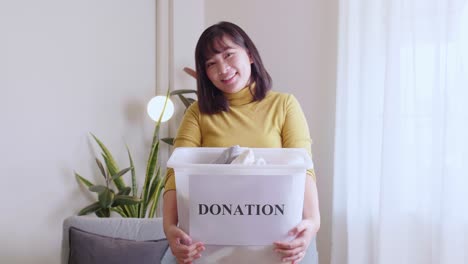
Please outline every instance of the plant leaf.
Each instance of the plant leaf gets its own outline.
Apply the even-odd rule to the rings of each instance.
[[[124,213],[125,217],[130,217],[135,218],[136,216],[135,217],[131,210],[130,206],[125,205],[123,206],[119,206],[119,207],[122,211]],[[111,208],[114,206],[112,203]],[[114,199],[115,201],[115,198]]]
[[[118,172],[117,174],[113,175],[111,179],[114,180],[115,180],[122,176],[130,170],[131,170],[131,167],[127,167],[129,168],[126,168]]]
[[[111,175],[115,175],[119,170],[119,169],[115,160],[110,152],[107,148],[94,134],[90,133],[103,152],[103,157],[105,161],[108,170],[110,174]],[[125,184],[124,182],[121,178],[114,180],[114,183],[117,187],[119,190],[127,186]]]
[[[113,207],[125,205],[130,205],[137,204],[141,202],[143,200],[132,196],[124,195],[116,195],[114,201],[112,205]]]
[[[166,181],[166,177],[163,177],[159,182],[155,196],[154,201],[153,199],[153,204],[150,211],[149,217],[154,218],[155,216],[156,209],[159,204],[159,201],[161,197],[161,191],[164,189]]]
[[[138,186],[136,177],[136,173],[134,163],[128,145],[126,145],[128,155],[131,169],[132,190],[133,196],[133,197],[138,198]],[[136,205],[131,205],[127,206],[130,214],[129,217],[137,218],[139,216],[138,211],[139,213],[139,204],[134,204]],[[124,194],[129,196],[129,193]]]
[[[154,174],[155,168],[157,163],[159,146],[159,141],[157,141],[154,145],[153,143],[152,149],[150,153],[149,159],[147,163],[147,169],[145,177],[144,185],[143,186],[141,199],[142,198],[145,200],[143,204],[140,209],[140,217],[144,217],[144,215],[146,212],[147,207],[148,203],[147,198],[148,198],[151,181]]]
[[[166,99],[163,108],[163,110],[158,120],[155,125],[149,158],[148,158],[144,183],[140,197],[141,198],[145,199],[145,197],[148,197],[148,189],[150,186],[150,181],[152,176],[154,172],[154,169],[157,163],[158,153],[160,140],[159,142],[159,130],[161,122],[162,117],[166,107],[170,93],[168,88],[166,94]],[[145,217],[146,211],[145,201],[144,203],[139,205],[138,213],[139,217]]]
[[[159,149],[159,140],[157,143],[152,146],[151,154],[147,163],[147,167],[145,183],[146,183],[148,179],[148,183],[149,185],[149,181],[154,173],[157,162]]]
[[[104,191],[99,193],[98,198],[101,208],[108,208],[112,205],[114,198],[115,194],[109,189],[107,187]]]
[[[101,173],[104,177],[104,179],[108,180],[107,179],[107,174],[105,170],[103,165],[99,159],[95,158],[97,164]]]
[[[101,185],[92,185],[94,186],[90,186],[88,189],[92,192],[102,193],[104,191],[109,189],[105,186]]]
[[[138,191],[136,176],[135,168],[133,160],[129,149],[127,144],[127,146],[126,146],[129,159],[131,170],[131,174],[133,195],[135,197],[137,197]]]
[[[160,139],[160,140],[168,144],[169,145],[173,146],[174,144],[174,138],[164,138]]]
[[[94,213],[96,214],[96,215],[101,218],[105,218],[110,217],[110,212],[109,208],[102,208]]]
[[[131,190],[131,187],[125,187],[125,188],[121,190],[116,194],[119,195],[126,195],[130,194]]]
[[[191,104],[189,100],[185,97],[183,95],[179,94],[178,96],[186,108],[188,108]]]
[[[115,212],[119,214],[120,216],[125,218],[128,217],[132,217],[127,215],[126,215],[124,211],[123,212],[122,208],[118,207],[112,207],[114,208],[110,208],[110,210]]]
[[[94,185],[94,184],[83,177],[77,173],[75,171],[75,176],[79,183],[80,183],[86,187],[89,187]]]
[[[190,104],[190,105],[194,103],[195,101],[196,103],[196,100],[192,98],[186,98]]]
[[[113,170],[117,169],[119,168],[112,168],[108,167],[113,165],[110,165],[111,162],[104,154],[103,157],[106,163],[106,165],[108,169],[108,174],[110,175],[114,175],[119,172]],[[127,187],[124,182],[121,178],[119,178],[113,181],[115,186],[117,186],[118,191],[119,190],[123,188]]]
[[[84,215],[95,212],[101,208],[99,202],[94,202],[96,203],[93,203],[80,210],[78,214],[79,216]]]
[[[156,188],[159,182],[160,168],[159,166],[155,174],[151,178],[151,184],[149,190],[148,196],[145,199],[145,203],[147,207],[151,202],[153,198],[153,196],[156,190]]]
[[[152,203],[148,217],[153,218],[155,215],[156,209],[159,203],[160,195],[161,190],[164,188],[165,182],[165,177],[160,177],[159,172],[157,176],[158,181],[157,181],[158,183],[156,187],[156,191],[153,197],[151,197]]]

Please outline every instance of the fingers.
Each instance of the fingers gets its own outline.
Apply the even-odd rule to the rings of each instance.
[[[298,263],[305,255],[305,250],[307,249],[306,242],[302,239],[297,239],[290,242],[275,242],[274,245],[276,246],[275,251],[276,252],[280,253],[282,256],[282,262],[289,262]]]
[[[201,257],[201,252],[205,250],[204,246],[201,242],[197,242],[192,245],[188,246],[180,244],[173,249],[174,248],[171,248],[173,252],[174,256],[175,256],[179,263],[190,263],[195,260]]]
[[[179,228],[177,233],[176,231],[177,241],[180,244],[186,245],[190,245],[192,244],[192,240],[191,240],[190,236],[189,236],[184,232],[180,229]]]
[[[179,227],[174,226],[169,229],[167,239],[168,237],[170,247],[173,254],[176,258],[178,263],[190,263],[195,260],[201,257],[201,252],[205,250],[203,243],[201,242],[192,243],[192,239],[183,231]]]
[[[276,247],[275,251],[284,255],[289,254],[297,254],[298,252],[303,250],[305,246],[305,242],[302,240],[298,240],[300,241],[294,241],[290,243],[278,243],[276,242],[274,243]]]
[[[274,246],[275,245],[277,250],[284,251],[292,250],[297,248],[301,248],[305,246],[306,244],[304,240],[302,239],[296,239],[290,242],[281,242],[283,241],[274,242]]]
[[[187,255],[188,257],[192,257],[196,255],[205,249],[205,248],[203,244],[204,243],[198,242],[191,245],[187,248],[188,250]]]
[[[291,241],[280,241],[274,242],[275,251],[282,255],[282,262],[290,262],[294,264],[298,263],[304,258],[305,254],[313,235],[312,226],[311,221],[303,220],[295,227],[288,232],[288,235],[296,237]]]
[[[305,256],[305,252],[303,251],[293,256],[289,257],[282,258],[282,262],[291,262],[293,264],[299,263]]]
[[[311,225],[310,221],[303,220],[296,226],[288,232],[288,235],[292,236],[296,236],[302,232],[303,232],[308,229]]]

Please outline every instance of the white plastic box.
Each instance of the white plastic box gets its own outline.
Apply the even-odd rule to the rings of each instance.
[[[168,161],[167,166],[173,168],[175,172],[179,226],[196,241],[201,241],[208,245],[271,245],[274,241],[288,239],[287,232],[301,221],[302,215],[306,170],[313,167],[312,161],[305,149],[295,148],[251,148],[256,158],[262,158],[266,161],[266,165],[212,164],[226,148],[177,148],[173,153]]]

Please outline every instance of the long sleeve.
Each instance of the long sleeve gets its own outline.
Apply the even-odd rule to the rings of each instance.
[[[308,124],[300,105],[296,98],[290,94],[285,102],[285,118],[283,127],[281,132],[282,138],[282,148],[305,148],[312,158],[311,147],[312,142],[310,137]],[[312,176],[314,180],[316,179],[315,174],[313,169],[309,169],[306,173]]]
[[[198,103],[196,102],[190,106],[185,113],[177,134],[176,138],[174,140],[174,148],[181,147],[201,147],[201,133],[200,129],[199,116]],[[171,167],[167,169],[166,178],[165,191],[174,190],[176,189],[174,171]]]

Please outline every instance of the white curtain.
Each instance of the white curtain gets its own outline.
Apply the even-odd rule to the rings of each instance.
[[[340,0],[337,105],[332,242],[332,264],[463,264],[468,262],[468,4],[463,0]]]

